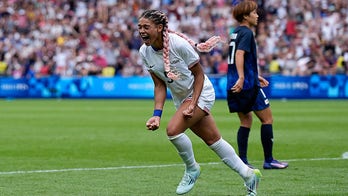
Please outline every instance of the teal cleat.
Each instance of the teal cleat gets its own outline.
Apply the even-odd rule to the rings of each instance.
[[[183,177],[177,188],[176,192],[179,196],[180,195],[184,194],[190,191],[193,187],[196,181],[200,174],[200,167],[197,163],[197,167],[196,170],[186,171],[185,172]]]
[[[254,172],[253,176],[248,179],[245,183],[246,189],[247,187],[247,196],[256,196],[257,194],[257,190],[259,182],[262,176],[262,175],[259,169],[253,169],[253,174]]]

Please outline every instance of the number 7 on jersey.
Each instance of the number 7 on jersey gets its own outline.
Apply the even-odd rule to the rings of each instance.
[[[235,33],[231,34],[230,39],[231,40],[229,44],[229,51],[228,64],[234,64],[235,60],[235,56],[236,44],[235,42],[237,35],[238,34]]]

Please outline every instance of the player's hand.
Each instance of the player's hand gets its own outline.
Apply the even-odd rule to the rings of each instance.
[[[237,93],[241,92],[243,88],[244,80],[238,79],[234,85],[231,89],[233,93]]]
[[[262,87],[266,87],[270,84],[269,83],[266,79],[261,76],[258,77],[260,84],[260,86]]]
[[[153,131],[158,129],[160,125],[160,117],[156,116],[151,117],[146,123],[146,126],[148,130],[152,130]]]
[[[183,115],[187,118],[192,118],[193,114],[194,114],[194,110],[196,106],[197,105],[193,105],[191,104],[183,111]]]

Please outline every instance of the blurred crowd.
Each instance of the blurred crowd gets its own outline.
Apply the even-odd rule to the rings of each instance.
[[[168,14],[170,29],[184,33],[196,42],[203,41],[214,35],[220,35],[225,42],[219,44],[212,52],[201,54],[201,62],[207,74],[225,74],[227,70],[228,41],[229,35],[237,25],[231,14],[233,7],[240,0],[64,0],[6,0],[0,2],[0,76],[8,76],[16,78],[29,77],[42,77],[51,75],[66,76],[81,76],[92,75],[110,77],[117,75],[126,76],[135,76],[147,75],[138,54],[138,50],[142,43],[137,31],[137,24],[138,16],[146,9],[160,9]],[[258,0],[259,8],[259,24],[255,32],[258,48],[260,71],[263,75],[274,74],[292,75],[333,74],[348,74],[348,0]]]

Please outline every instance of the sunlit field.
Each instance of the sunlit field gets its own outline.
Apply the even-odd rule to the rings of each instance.
[[[0,104],[0,195],[129,195],[133,196],[138,195],[176,195],[175,191],[184,171],[184,167],[172,144],[166,138],[165,127],[174,110],[171,100],[166,102],[160,129],[154,132],[146,130],[145,122],[153,113],[153,100],[45,100],[41,99],[37,100],[9,100],[1,99]],[[259,129],[260,124],[255,116],[250,138],[248,155],[250,162],[261,170],[263,176],[258,191],[259,195],[348,195],[348,159],[343,157],[344,152],[348,152],[348,100],[270,100],[274,118],[274,157],[289,162],[289,168],[284,170],[262,170],[263,158]],[[202,173],[192,191],[186,195],[210,195],[214,196],[227,195],[246,195],[242,179],[221,162],[217,156],[195,135],[188,131],[187,133],[192,140],[196,158],[201,165]],[[217,100],[212,112],[223,137],[236,148],[236,133],[239,126],[237,116],[229,113],[225,100]]]

